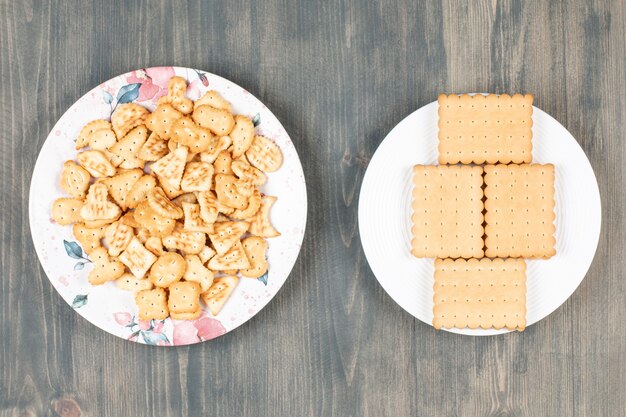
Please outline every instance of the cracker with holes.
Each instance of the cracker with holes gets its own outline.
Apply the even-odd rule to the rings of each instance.
[[[250,164],[263,171],[268,172],[273,172],[279,169],[282,164],[283,156],[279,146],[267,137],[257,135],[248,149],[245,154]]]
[[[184,171],[188,149],[185,147],[180,147],[175,150],[154,163],[150,167],[151,171],[156,174],[159,178],[166,180],[167,184],[170,185],[176,189],[180,189],[180,184]]]
[[[495,329],[524,330],[526,323],[526,262],[522,259],[485,259],[435,259],[433,325],[436,329],[447,328]]]
[[[205,192],[200,192],[196,194],[197,201],[200,207],[200,216],[206,223],[211,224],[215,222],[217,218],[219,212],[217,199],[214,193],[210,191]]]
[[[484,257],[483,246],[483,213],[482,168],[475,166],[433,166],[415,165],[413,170],[412,213],[412,254],[417,257],[461,258],[480,258]]]
[[[256,278],[260,277],[267,272],[268,266],[267,260],[265,255],[267,248],[267,242],[263,238],[255,236],[251,236],[246,238],[241,242],[245,253],[250,263],[250,267],[241,270],[241,274],[246,277],[252,278]]]
[[[253,235],[267,238],[280,236],[280,232],[275,229],[271,222],[271,209],[273,205],[278,199],[274,196],[262,196],[261,206],[251,220],[250,225],[249,232]]]
[[[150,161],[154,162],[165,156],[168,152],[167,141],[160,138],[156,132],[152,132],[148,137],[146,141],[142,146],[137,154],[138,158],[144,161]]]
[[[472,163],[529,163],[532,159],[532,110],[533,96],[529,94],[524,95],[518,94],[511,96],[507,94],[473,95],[441,94],[438,99],[438,112],[439,164]]]
[[[130,208],[136,208],[141,202],[145,200],[146,195],[150,190],[156,186],[157,181],[153,176],[149,175],[143,175],[131,188],[129,192],[124,199],[124,203]]]
[[[116,136],[112,129],[108,128],[104,128],[95,131],[89,135],[89,147],[94,150],[106,151],[116,144],[117,140]]]
[[[93,250],[102,246],[102,239],[104,236],[106,227],[104,226],[99,227],[95,228],[87,228],[84,224],[80,223],[73,224],[72,233],[73,235],[79,243],[85,253],[91,254]]]
[[[69,195],[76,198],[84,198],[86,192],[89,187],[90,176],[89,172],[77,164],[73,161],[69,160],[64,163],[63,166],[60,177],[60,187]]]
[[[183,278],[186,281],[199,283],[201,292],[207,291],[210,287],[214,278],[214,273],[205,267],[199,255],[188,255],[185,257],[186,265],[186,269]]]
[[[130,131],[137,126],[142,125],[150,113],[147,109],[135,103],[125,103],[117,106],[111,117],[112,128],[118,139],[122,138]]]
[[[213,166],[211,164],[204,162],[187,162],[181,182],[181,189],[186,192],[203,191],[209,191],[212,186],[212,181],[214,170]]]
[[[241,241],[237,240],[233,246],[223,255],[217,255],[210,259],[207,265],[209,269],[216,271],[221,271],[245,269],[250,268],[250,263],[243,249]]]
[[[206,234],[202,232],[194,232],[181,229],[182,230],[175,230],[169,235],[162,238],[163,246],[170,250],[179,250],[187,254],[197,254],[202,250],[206,243]]]
[[[111,129],[111,123],[106,120],[95,120],[90,122],[81,129],[76,140],[76,144],[75,149],[79,150],[89,145],[91,136],[96,131],[104,129]]]
[[[215,174],[221,174],[230,175],[234,173],[231,168],[232,160],[232,154],[228,151],[221,151],[217,156],[214,163]]]
[[[116,286],[121,289],[125,291],[135,292],[152,289],[154,287],[151,281],[145,278],[141,279],[136,278],[133,274],[125,273],[117,279],[115,281]]]
[[[209,146],[213,141],[214,137],[210,130],[200,127],[189,117],[181,117],[172,125],[171,139],[168,146],[174,146],[174,144],[178,144],[180,146],[185,146],[189,148],[190,154],[196,154],[207,150]]]
[[[147,249],[157,256],[162,256],[165,252],[160,238],[155,236],[149,236],[143,244],[146,248]]]
[[[178,219],[183,216],[183,212],[181,208],[172,203],[172,201],[167,197],[165,193],[161,187],[156,187],[147,192],[147,201],[151,208],[157,213],[161,216],[172,219]]]
[[[167,302],[167,294],[163,288],[156,288],[148,290],[143,290],[136,293],[135,298],[135,303],[137,304],[139,311],[138,316],[140,320],[148,321],[153,319],[156,320],[164,320],[169,316],[169,312]]]
[[[199,259],[201,260],[202,264],[206,264],[216,253],[214,249],[213,249],[209,246],[205,246],[198,254]]]
[[[202,299],[214,316],[217,316],[230,296],[231,296],[239,281],[238,276],[221,276],[223,277],[215,278],[209,290],[201,294]]]
[[[193,193],[185,193],[173,199],[172,202],[175,205],[181,208],[182,208],[183,203],[190,203],[192,204],[197,203],[197,199],[195,194]]]
[[[60,225],[68,225],[79,222],[83,220],[80,214],[80,212],[83,206],[83,200],[74,198],[59,198],[53,202],[51,209],[51,216],[54,221]]]
[[[248,199],[246,195],[242,193],[239,185],[239,181],[236,176],[231,175],[217,174],[215,177],[215,189],[218,201],[227,206],[236,209],[242,209],[246,208]]]
[[[171,135],[172,127],[177,120],[183,116],[183,114],[177,110],[170,104],[167,103],[158,105],[154,111],[146,118],[145,123],[149,130],[156,133],[162,140],[169,140]]]
[[[208,235],[218,255],[223,255],[238,242],[243,235],[249,229],[250,223],[246,222],[238,222],[228,221],[216,223],[213,226],[214,232]]]
[[[112,177],[105,178],[102,181],[107,187],[109,194],[118,205],[123,209],[127,208],[127,202],[126,200],[133,187],[143,175],[143,171],[140,169],[133,169],[126,171],[124,171]]]
[[[232,156],[236,159],[243,155],[251,145],[254,138],[254,123],[248,118],[238,114],[234,119],[235,124],[229,135],[233,141],[232,150]]]
[[[85,220],[92,221],[96,220],[113,221],[120,217],[121,211],[119,207],[114,203],[108,200],[108,191],[106,185],[102,183],[95,183],[90,186],[83,206],[80,211],[80,216]]]
[[[200,286],[197,282],[189,281],[180,281],[170,285],[169,290],[168,307],[171,313],[191,313],[200,310],[199,298],[201,291]]]
[[[112,153],[123,159],[123,161],[119,166],[125,169],[139,168],[143,168],[143,161],[137,157],[140,150],[146,142],[148,137],[148,133],[147,128],[143,125],[141,125],[136,127],[129,132],[109,149],[111,153]]]
[[[108,253],[112,256],[118,256],[126,249],[134,235],[134,229],[120,221],[116,221],[105,228],[105,241],[108,247]]]
[[[133,275],[138,278],[142,278],[146,276],[146,274],[152,265],[157,259],[155,255],[144,247],[142,243],[135,237],[132,237],[131,240],[124,251],[120,254],[119,259],[124,265],[126,265]]]
[[[224,109],[231,113],[231,107],[230,103],[221,96],[218,92],[214,90],[210,90],[197,100],[195,101],[194,106],[197,107],[204,105],[207,105],[217,109]]]
[[[97,178],[108,177],[115,175],[116,169],[101,151],[93,150],[85,151],[77,155],[78,163],[93,176]]]
[[[260,192],[255,188],[252,195],[248,199],[248,203],[246,209],[237,209],[232,212],[229,216],[233,219],[240,220],[245,220],[253,218],[259,211],[263,200]],[[278,233],[275,230],[267,232],[270,234]],[[255,226],[256,231],[257,226]],[[262,218],[259,219],[263,220]]]
[[[156,211],[154,211],[147,201],[144,201],[137,206],[133,213],[135,221],[148,230],[152,236],[163,237],[169,235],[174,229],[176,220],[159,215]]]
[[[213,233],[214,228],[212,223],[208,223],[204,221],[200,214],[200,207],[198,204],[188,203],[183,203],[184,219],[184,229],[190,231],[200,232],[207,233]]]
[[[171,104],[175,109],[184,114],[188,114],[193,111],[194,103],[185,97],[186,89],[187,88],[185,79],[178,76],[170,78],[168,85],[168,92],[166,96],[159,98],[157,104]]]
[[[193,120],[199,125],[210,130],[215,134],[219,136],[224,136],[229,134],[234,126],[235,123],[233,115],[228,110],[222,109],[218,109],[208,105],[202,105],[195,108],[192,115]]]
[[[487,257],[507,257],[548,258],[555,255],[555,236],[554,166],[551,164],[511,165],[485,165],[485,223],[485,244]]]
[[[239,159],[231,162],[231,168],[234,173],[239,179],[250,183],[254,185],[262,185],[266,182],[267,178],[265,174],[260,170],[250,165],[247,161]]]
[[[213,163],[217,160],[218,156],[222,151],[227,150],[231,146],[232,142],[231,138],[228,136],[223,136],[219,137],[215,136],[210,142],[206,151],[200,153],[200,159],[204,162]]]
[[[182,278],[186,268],[186,263],[184,258],[180,255],[174,252],[166,252],[158,258],[151,268],[149,276],[150,281],[157,287],[167,287],[178,281]]]
[[[106,249],[102,247],[98,247],[91,252],[90,257],[94,267],[90,272],[88,276],[88,281],[93,285],[100,285],[106,282],[115,280],[121,276],[124,272],[124,265],[119,261],[111,259],[108,254]]]

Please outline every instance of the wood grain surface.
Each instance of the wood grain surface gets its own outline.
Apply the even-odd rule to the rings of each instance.
[[[625,248],[626,4],[622,1],[355,1],[265,0],[261,2],[155,1],[72,1],[0,0],[0,265],[0,416],[483,416],[626,416],[626,255]],[[159,65],[175,65],[199,68],[224,76],[248,89],[270,107],[288,130],[302,159],[308,187],[309,216],[304,246],[289,280],[273,301],[250,322],[217,340],[195,346],[166,349],[133,344],[103,332],[77,315],[55,292],[39,264],[30,238],[27,203],[30,179],[36,157],[51,127],[72,103],[94,86],[128,70]],[[357,227],[357,203],[363,174],[374,151],[390,129],[412,111],[436,99],[439,92],[533,92],[537,106],[551,114],[577,138],[595,169],[602,198],[603,229],[594,263],[579,289],[555,313],[521,333],[475,339],[438,331],[406,314],[380,287],[364,259]]]

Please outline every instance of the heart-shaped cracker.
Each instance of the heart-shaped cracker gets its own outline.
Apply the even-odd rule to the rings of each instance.
[[[162,238],[163,244],[168,250],[179,250],[187,254],[198,254],[206,244],[206,234],[201,232],[195,232],[183,230],[175,230],[168,236]]]
[[[236,276],[221,276],[223,277],[215,278],[209,290],[201,294],[202,299],[214,316],[217,316],[232,293],[239,282],[239,278]]]
[[[128,206],[126,200],[133,187],[143,175],[143,171],[140,169],[132,169],[134,170],[124,171],[112,177],[107,178],[102,181],[107,187],[109,193],[113,199],[122,209],[126,209]]]
[[[196,194],[197,201],[200,206],[200,216],[206,223],[211,224],[215,222],[217,218],[218,214],[218,205],[217,199],[213,192],[209,191],[204,192],[200,192]]]
[[[250,225],[249,232],[253,235],[263,237],[276,237],[281,235],[271,224],[270,215],[271,208],[277,199],[275,196],[263,196],[262,200],[261,207],[253,218]]]
[[[184,115],[169,104],[160,104],[146,119],[146,125],[152,132],[156,132],[161,139],[168,140],[170,139],[173,123]]]
[[[188,149],[184,146],[179,148],[152,164],[150,168],[154,173],[158,175],[160,179],[164,179],[170,185],[176,189],[180,189],[180,184],[184,171]]]
[[[214,108],[228,110],[226,111],[231,112],[231,107],[230,103],[221,96],[218,92],[214,90],[210,90],[205,93],[202,97],[195,101],[194,106],[197,107],[204,105],[208,105]]]
[[[193,111],[194,103],[185,97],[186,90],[187,88],[185,79],[178,76],[170,78],[168,85],[168,91],[167,95],[160,98],[157,102],[158,105],[163,104],[170,104],[177,110],[184,114],[188,114]]]
[[[125,103],[117,106],[111,117],[111,123],[114,131],[118,139],[123,137],[132,129],[143,124],[150,113],[147,109],[135,103]]]
[[[78,154],[77,159],[79,164],[93,176],[97,178],[115,176],[116,169],[101,151],[93,150],[89,150]]]
[[[248,199],[248,206],[244,209],[237,209],[232,212],[229,216],[234,219],[241,220],[246,220],[252,218],[259,210],[262,203],[262,198],[261,194],[258,189],[254,189],[253,193]]]
[[[138,291],[135,295],[135,302],[138,307],[138,318],[143,321],[158,320],[164,320],[169,316],[169,312],[167,304],[167,294],[163,288],[154,288],[154,289]]]
[[[91,134],[98,130],[111,128],[111,123],[106,120],[95,120],[90,122],[82,128],[76,140],[76,144],[75,148],[78,150],[89,145],[90,139]]]
[[[73,197],[78,198],[84,198],[86,190],[89,188],[90,175],[87,170],[86,170],[71,160],[64,162],[60,177],[60,185],[63,190]]]
[[[106,249],[102,247],[99,247],[94,249],[90,255],[90,258],[94,266],[93,270],[88,274],[88,281],[93,285],[100,285],[106,282],[118,279],[124,272],[124,265],[120,262],[116,260],[111,260]]]
[[[227,150],[231,146],[232,142],[231,138],[228,136],[222,136],[220,137],[214,136],[208,146],[207,150],[200,153],[200,157],[201,161],[210,163],[214,163],[221,152]]]
[[[213,233],[214,229],[213,224],[205,222],[200,215],[200,207],[198,204],[188,203],[183,203],[184,219],[184,228],[185,230],[201,232],[206,233]]]
[[[133,275],[129,273],[125,273],[115,281],[117,287],[123,290],[128,291],[135,292],[152,289],[154,284],[148,279],[138,279]]]
[[[214,163],[215,174],[220,174],[229,175],[233,174],[231,167],[232,161],[232,157],[229,151],[221,151],[218,155]]]
[[[157,133],[153,132],[149,135],[147,140],[138,152],[137,157],[145,161],[157,161],[168,153],[167,141],[160,138]]]
[[[266,175],[260,170],[250,165],[247,161],[240,159],[234,160],[231,164],[231,168],[234,173],[239,179],[250,183],[254,185],[263,185],[267,180]]]
[[[264,136],[256,135],[250,147],[245,153],[248,160],[252,165],[265,172],[274,172],[281,167],[283,158],[282,153],[278,145]]]
[[[210,129],[215,134],[219,136],[224,136],[229,134],[234,126],[234,119],[232,114],[228,110],[218,109],[208,105],[202,105],[196,107],[193,112],[192,117],[195,122],[202,127]]]
[[[117,139],[113,130],[107,127],[103,129],[99,129],[95,131],[89,135],[89,145],[91,149],[96,150],[105,151],[112,147],[116,143]]]
[[[233,141],[232,150],[232,154],[233,158],[238,158],[246,152],[252,143],[254,136],[254,123],[248,118],[242,115],[238,115],[234,117],[235,124],[229,135]]]
[[[110,152],[122,158],[130,164],[140,164],[143,169],[143,161],[137,158],[138,153],[147,140],[148,136],[148,131],[144,124],[134,128],[110,148]],[[124,161],[119,165],[126,169]]]
[[[223,255],[239,241],[241,236],[247,231],[250,225],[248,222],[238,222],[229,221],[225,222],[215,223],[213,226],[214,232],[208,235],[218,255]]]
[[[175,225],[175,220],[161,216],[155,211],[152,208],[146,200],[137,206],[134,212],[134,219],[143,227],[149,230],[150,235],[160,237],[167,236],[173,232]]]
[[[119,256],[121,252],[125,250],[131,241],[134,235],[134,232],[133,228],[125,224],[120,221],[116,221],[105,228],[105,241],[108,247],[108,253],[112,256]]]
[[[157,259],[150,272],[149,279],[155,285],[159,287],[167,287],[181,279],[186,269],[186,263],[184,258],[180,255],[174,252],[166,252]]]
[[[215,189],[218,201],[226,206],[237,209],[242,209],[246,208],[248,199],[245,195],[241,193],[238,187],[238,180],[235,176],[231,175],[217,174],[215,177]]]
[[[102,246],[101,241],[105,234],[105,227],[89,228],[81,223],[77,223],[73,225],[72,231],[73,235],[80,245],[85,253],[90,254],[95,249]]]
[[[250,263],[246,256],[242,246],[241,241],[237,240],[233,246],[224,254],[214,256],[208,263],[208,268],[215,271],[221,271],[237,269],[246,269],[250,267]]]
[[[246,277],[253,278],[257,278],[263,275],[268,270],[268,265],[265,253],[267,249],[267,243],[263,238],[255,236],[251,236],[242,240],[242,245],[245,253],[250,263],[250,267],[246,269],[241,269],[241,274]]]
[[[179,281],[169,286],[169,291],[168,306],[170,313],[191,313],[200,310],[199,299],[201,291],[199,283],[187,281]]]
[[[119,256],[119,260],[125,265],[126,265],[133,275],[138,278],[143,278],[157,258],[153,253],[146,249],[140,241],[135,237],[132,238],[123,253]]]
[[[160,215],[167,218],[174,219],[180,219],[183,215],[183,210],[179,207],[174,204],[170,200],[166,195],[161,187],[156,187],[147,192],[147,201],[151,208]]]
[[[172,125],[171,138],[170,143],[176,143],[180,145],[188,147],[190,152],[194,154],[201,152],[206,151],[214,138],[213,134],[209,130],[196,125],[190,117],[181,117]]]
[[[90,186],[84,205],[80,211],[81,217],[85,220],[91,221],[98,220],[116,220],[121,214],[121,210],[117,205],[107,200],[108,195],[107,186],[102,183],[95,183]]]
[[[211,164],[204,162],[190,162],[186,165],[181,182],[181,189],[188,192],[199,191],[210,191],[212,184],[212,180],[214,169]]]

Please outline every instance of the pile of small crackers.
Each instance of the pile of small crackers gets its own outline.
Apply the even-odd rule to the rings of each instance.
[[[523,330],[526,325],[526,259],[547,258],[555,256],[554,169],[553,164],[532,164],[532,95],[451,95],[439,95],[438,102],[439,165],[427,166],[417,165],[413,168],[412,219],[412,254],[417,257],[435,258],[433,324],[434,328],[485,328]]]
[[[263,195],[258,188],[268,180],[265,172],[273,172],[280,168],[283,159],[281,149],[269,138],[255,134],[254,124],[247,116],[232,114],[231,104],[215,91],[209,91],[195,102],[185,97],[187,81],[179,76],[169,80],[168,94],[160,98],[153,112],[136,103],[120,104],[109,120],[93,120],[82,129],[76,140],[77,158],[64,163],[60,178],[60,187],[72,197],[56,199],[52,205],[51,216],[59,225],[73,225],[73,234],[94,265],[87,278],[93,286],[115,281],[119,288],[134,292],[140,320],[163,319],[191,320],[201,316],[201,298],[214,316],[218,314],[242,277],[257,278],[266,273],[268,266],[266,258],[267,238],[281,235],[270,223],[270,210],[277,197]]]

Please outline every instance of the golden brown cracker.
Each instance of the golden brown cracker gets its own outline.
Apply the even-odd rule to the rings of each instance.
[[[112,127],[118,139],[122,138],[130,131],[137,126],[142,125],[150,113],[147,109],[135,103],[125,103],[117,106],[111,117],[111,121]]]
[[[152,265],[157,259],[155,255],[144,247],[142,243],[134,236],[131,240],[124,251],[120,254],[119,259],[124,265],[126,265],[133,275],[138,278],[142,278],[146,276],[146,274]]]
[[[232,114],[228,110],[218,109],[208,105],[202,105],[196,107],[193,112],[192,117],[195,122],[202,127],[207,128],[215,134],[219,136],[224,136],[229,134],[234,126],[235,122]]]
[[[117,287],[123,290],[128,291],[136,292],[145,290],[149,290],[153,288],[153,285],[151,281],[147,279],[138,279],[133,275],[129,273],[125,273],[115,281]]]
[[[173,124],[184,115],[177,110],[170,104],[160,104],[155,109],[146,119],[145,123],[149,130],[157,133],[161,139],[169,141]]]
[[[223,255],[217,255],[208,261],[208,268],[215,271],[222,271],[236,269],[245,269],[250,268],[250,263],[245,254],[241,241],[237,240],[233,246]]]
[[[95,131],[89,135],[89,147],[94,150],[106,151],[107,150],[116,144],[117,139],[115,134],[112,129],[107,127],[103,129],[99,129]]]
[[[135,208],[140,203],[145,200],[147,192],[156,186],[156,180],[153,176],[149,175],[143,175],[132,187],[125,199],[125,204],[130,208]]]
[[[200,291],[203,292],[207,291],[210,287],[214,278],[214,273],[205,267],[198,255],[185,255],[186,269],[183,278],[186,281],[199,283],[200,287]]]
[[[194,154],[201,152],[206,151],[214,138],[213,134],[209,130],[196,125],[194,121],[189,117],[180,117],[172,126],[171,139],[168,145],[170,148],[176,144],[188,147],[190,152]]]
[[[239,281],[238,276],[221,276],[223,277],[215,278],[209,290],[201,294],[202,299],[214,316],[217,316],[230,296],[231,296]]]
[[[213,246],[219,255],[223,255],[239,241],[241,236],[248,230],[250,223],[246,222],[237,222],[229,221],[227,222],[222,222],[213,224],[213,233],[209,234],[209,237]]]
[[[273,196],[262,196],[261,206],[252,218],[250,225],[249,232],[253,235],[261,237],[276,237],[281,235],[273,226],[271,222],[271,209],[273,205],[277,200],[277,198]]]
[[[110,220],[119,218],[121,211],[117,205],[109,201],[108,200],[108,190],[106,185],[102,183],[95,183],[90,186],[83,206],[80,211],[81,218],[88,221],[99,220]]]
[[[217,156],[215,160],[214,165],[215,174],[219,174],[232,175],[233,173],[232,168],[231,170],[232,158],[230,151],[221,151]]]
[[[267,242],[262,237],[250,236],[241,241],[245,253],[250,263],[250,267],[246,269],[241,269],[241,274],[246,277],[252,278],[256,278],[260,277],[267,272],[268,266],[267,260],[265,255],[267,248]]]
[[[124,162],[120,163],[121,168],[130,169],[127,164],[134,164],[133,167],[136,167],[139,163],[143,169],[143,162],[137,158],[138,153],[147,140],[148,136],[148,131],[144,124],[134,128],[129,132],[109,149],[110,152],[124,159]],[[125,165],[125,161],[129,161]]]
[[[166,252],[158,258],[150,270],[149,279],[156,287],[167,287],[181,279],[185,271],[186,267],[185,259],[180,255],[174,252]]]
[[[231,175],[217,174],[215,177],[215,189],[218,201],[226,206],[237,209],[243,209],[247,207],[248,198],[242,193],[239,187],[239,181],[236,176]]]
[[[232,142],[231,138],[228,136],[222,136],[220,137],[214,136],[210,142],[208,146],[207,150],[200,153],[200,157],[201,161],[211,163],[213,164],[217,159],[219,154],[223,151],[227,150],[231,146]]]
[[[203,219],[200,214],[200,207],[198,204],[188,203],[182,203],[184,215],[184,229],[190,231],[194,231],[206,233],[213,233],[214,228],[212,223],[206,223]]]
[[[163,237],[169,235],[174,230],[175,224],[175,220],[170,218],[164,217],[155,212],[146,200],[137,206],[133,214],[134,219],[143,227],[149,230],[152,236]]]
[[[267,178],[265,174],[260,170],[252,166],[245,160],[238,159],[231,162],[231,168],[234,173],[239,179],[244,181],[249,182],[254,185],[262,185],[266,182]]]
[[[200,207],[200,216],[206,223],[211,224],[215,222],[217,218],[219,212],[217,199],[214,193],[210,191],[205,192],[200,192],[196,194],[197,200]]]
[[[77,159],[79,164],[85,169],[94,177],[98,178],[105,177],[109,177],[115,175],[116,169],[101,151],[93,150],[89,150],[78,154]]]
[[[119,261],[110,258],[105,248],[99,247],[94,249],[90,255],[90,258],[94,266],[88,275],[88,280],[91,285],[100,285],[106,282],[115,280],[121,276],[124,272],[124,265]]]
[[[179,207],[172,203],[172,201],[167,197],[165,193],[161,187],[153,187],[147,194],[147,201],[151,208],[161,216],[172,219],[180,219],[183,215],[183,210]]]
[[[191,313],[200,309],[199,299],[201,291],[200,286],[197,282],[185,281],[180,281],[170,285],[169,288],[168,307],[171,313]]]
[[[73,161],[69,160],[64,163],[63,166],[60,177],[60,186],[64,191],[73,197],[78,198],[84,198],[87,190],[89,186],[90,176],[89,172],[77,164]]]
[[[94,228],[90,228],[86,227],[83,223],[77,223],[73,225],[72,231],[73,235],[79,243],[85,253],[90,254],[95,249],[102,246],[101,241],[105,234],[105,226]]]
[[[175,76],[170,79],[168,85],[168,92],[166,96],[160,97],[157,103],[158,105],[163,104],[171,104],[175,109],[184,114],[188,114],[193,111],[194,103],[189,99],[185,97],[186,89],[187,88],[185,79],[179,76]]]
[[[133,228],[125,224],[120,221],[116,221],[105,228],[105,241],[108,247],[108,253],[112,256],[118,256],[126,249],[134,235],[134,231]]]
[[[186,192],[201,191],[209,191],[212,186],[212,181],[214,170],[213,165],[205,162],[187,162],[181,182],[181,189]]]
[[[169,316],[169,312],[167,304],[167,294],[163,288],[155,288],[148,290],[143,290],[136,293],[135,298],[135,302],[139,309],[138,316],[140,320],[148,321],[153,319],[156,320],[164,320]]]
[[[144,246],[150,251],[157,256],[162,256],[165,252],[160,238],[155,236],[151,236],[144,241]]]
[[[152,132],[146,141],[142,146],[137,154],[137,157],[145,161],[157,161],[168,153],[167,141],[160,138],[156,132]]]
[[[179,250],[187,254],[197,254],[202,250],[206,243],[206,234],[201,232],[189,231],[180,229],[182,230],[175,230],[169,235],[162,238],[163,244],[168,250]]]
[[[110,195],[117,204],[123,209],[127,208],[127,204],[126,200],[133,187],[142,176],[144,172],[140,169],[131,169],[133,170],[124,171],[112,177],[105,178],[102,182],[106,185]]]
[[[231,112],[231,107],[230,103],[221,96],[218,92],[214,90],[208,91],[194,103],[194,107],[198,107],[204,105],[208,105],[214,108],[228,110],[226,111]]]
[[[161,179],[165,179],[167,183],[176,189],[180,189],[180,184],[184,171],[188,149],[183,146],[170,153],[154,163],[150,166],[151,170]]]
[[[254,138],[254,124],[250,119],[242,115],[238,115],[234,117],[235,124],[229,135],[233,141],[232,150],[232,156],[236,159],[243,155],[251,145]]]
[[[106,120],[93,120],[84,126],[81,130],[76,140],[76,144],[75,149],[79,150],[89,145],[90,139],[91,134],[98,130],[111,128],[111,123]]]
[[[283,156],[279,146],[275,142],[264,136],[257,135],[248,149],[245,154],[250,164],[265,172],[273,172],[279,169],[282,164]]]

